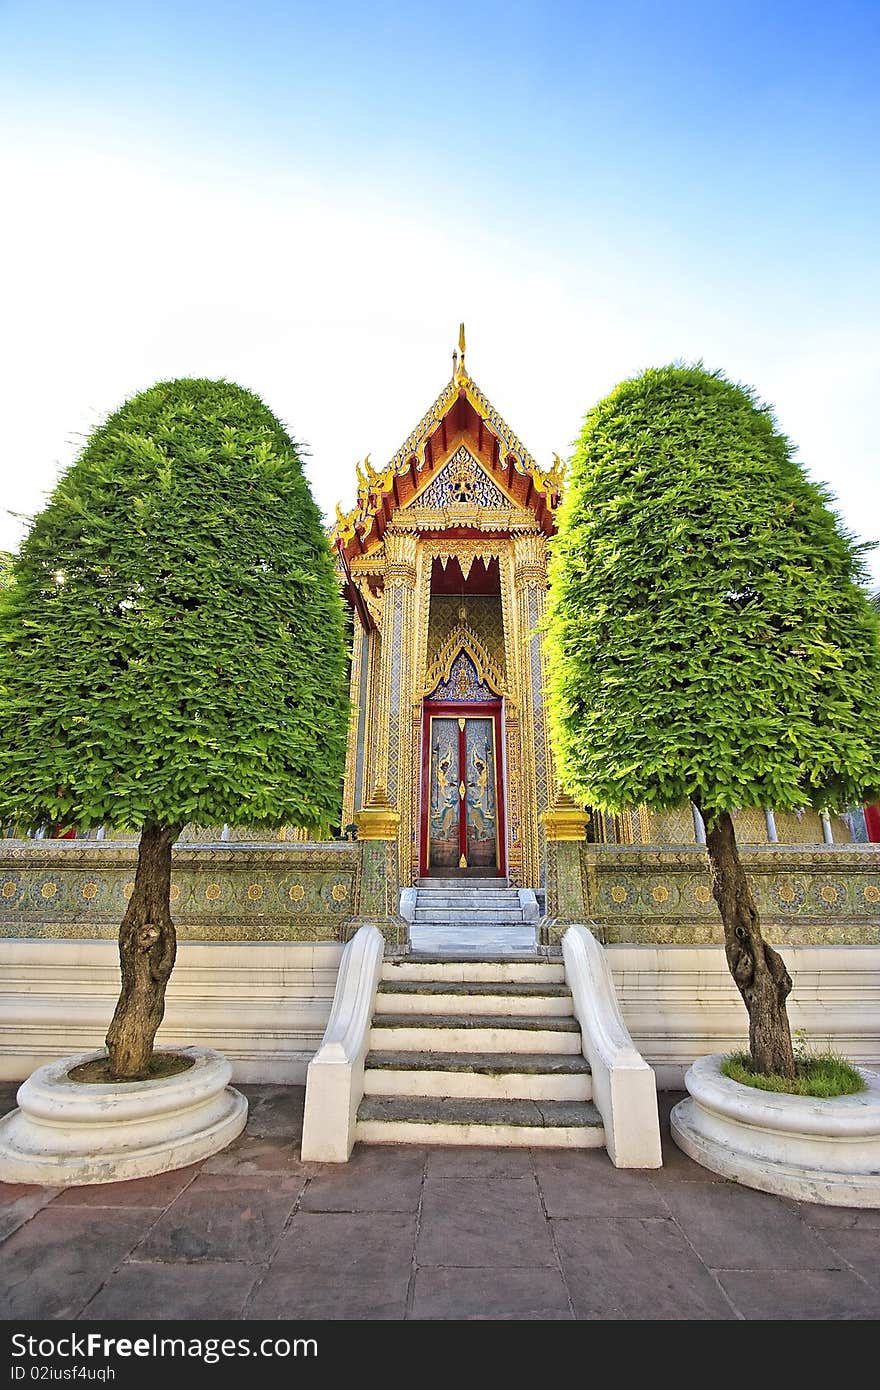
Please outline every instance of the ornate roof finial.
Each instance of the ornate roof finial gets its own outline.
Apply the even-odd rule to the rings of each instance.
[[[465,363],[466,344],[464,323],[461,322],[458,343],[458,352],[453,351],[453,380],[461,386],[468,378]]]
[[[369,452],[361,463],[356,463],[356,472],[359,484],[362,489],[366,489],[370,487],[377,475],[370,462],[370,456]]]

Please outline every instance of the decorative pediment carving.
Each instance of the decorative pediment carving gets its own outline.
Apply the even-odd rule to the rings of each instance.
[[[511,508],[511,501],[480,465],[467,448],[463,444],[443,467],[408,506],[415,508],[428,508],[432,509],[465,507],[472,511],[476,508],[484,509]]]
[[[484,684],[500,697],[505,694],[505,683],[503,675],[476,634],[465,622],[460,622],[452,631],[444,642],[437,656],[426,672],[422,695],[429,696],[436,690],[437,686],[450,680],[453,666],[458,656],[463,652],[473,661],[478,682]]]

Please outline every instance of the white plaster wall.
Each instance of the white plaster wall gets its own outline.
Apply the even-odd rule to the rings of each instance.
[[[747,1043],[748,1027],[746,1009],[728,972],[723,946],[637,946],[611,945],[607,951],[622,1013],[636,1046],[655,1071],[661,1089],[682,1088],[684,1072],[696,1056],[742,1048]],[[792,1029],[805,1029],[810,1045],[830,1045],[860,1064],[877,1065],[880,1060],[880,946],[786,946],[779,949],[795,984],[787,1006]]]
[[[233,1080],[304,1083],[307,1063],[318,1048],[328,1020],[343,946],[338,943],[183,942],[169,989],[166,1016],[158,1037],[161,1044],[204,1045],[225,1053],[234,1064]],[[116,945],[110,941],[17,939],[0,941],[0,1079],[18,1081],[52,1058],[101,1046],[115,1003],[118,984]],[[614,946],[606,948],[624,1019],[639,1051],[655,1070],[660,1088],[682,1087],[684,1071],[695,1057],[744,1045],[747,1033],[746,1011],[729,976],[722,946]],[[832,1044],[860,1064],[880,1065],[880,946],[787,946],[781,951],[796,984],[788,1007],[793,1028],[805,1027],[812,1042]]]
[[[342,947],[340,943],[182,942],[167,994],[165,1018],[158,1034],[160,1044],[203,1045],[225,1054],[233,1062],[233,1080],[304,1084],[307,1064],[320,1043],[330,1012]],[[101,1046],[117,999],[119,979],[116,942],[90,940],[13,939],[0,941],[0,1080],[21,1080],[38,1066],[57,1057]]]

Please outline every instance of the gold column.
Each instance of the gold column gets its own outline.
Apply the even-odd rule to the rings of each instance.
[[[408,943],[408,926],[398,914],[398,894],[399,888],[397,842],[399,819],[397,811],[391,806],[383,787],[378,786],[356,816],[359,834],[360,870],[356,911],[359,924],[369,923],[379,928],[390,944],[406,947]]]
[[[590,818],[587,812],[572,799],[561,787],[557,787],[553,801],[549,809],[542,813],[542,821],[545,827],[547,839],[555,843],[575,841],[582,843],[585,839],[587,826]]]
[[[355,616],[352,646],[350,692],[351,707],[348,734],[342,809],[342,828],[352,823],[355,811],[355,792],[358,746],[358,733],[362,714],[361,705],[361,680],[364,643],[364,634],[357,616]]]
[[[507,873],[513,885],[524,886],[522,809],[523,805],[522,766],[522,738],[518,704],[508,696],[505,703],[506,781],[506,817],[508,841]]]
[[[366,707],[364,725],[364,759],[360,795],[361,805],[367,800],[374,788],[383,782],[383,771],[378,761],[379,753],[378,745],[380,732],[380,699],[382,664],[382,639],[380,630],[373,630],[369,635],[367,654]]]
[[[594,913],[588,865],[581,856],[589,815],[557,784],[550,808],[542,813],[541,820],[545,835],[547,914],[542,926],[542,945],[553,945],[558,943],[567,926],[573,922],[588,922]]]
[[[427,666],[431,579],[433,557],[420,539],[417,545],[417,575],[413,603],[413,625],[410,748],[410,830],[408,847],[402,826],[400,834],[401,872],[401,885],[416,883],[419,873],[420,846],[421,746],[422,696]]]
[[[524,781],[523,730],[520,715],[523,684],[521,668],[521,651],[514,584],[514,563],[512,543],[506,540],[499,552],[500,581],[506,681],[505,715],[506,769],[506,812],[508,839],[508,876],[516,886],[530,885],[524,851],[528,838],[525,808],[529,803]]]
[[[381,672],[379,690],[376,783],[385,787],[389,802],[399,812],[399,872],[408,876],[412,828],[411,759],[411,730],[414,675],[415,624],[414,617],[418,538],[415,534],[398,532],[388,529],[385,540],[386,553]]]
[[[544,832],[539,817],[548,809],[552,774],[548,734],[544,706],[544,674],[543,641],[537,630],[543,617],[547,584],[547,561],[546,542],[543,534],[524,534],[513,538],[514,588],[520,677],[522,734],[522,788],[523,873],[525,886],[540,886]]]

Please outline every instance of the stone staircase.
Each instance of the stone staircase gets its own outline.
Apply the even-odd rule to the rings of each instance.
[[[536,954],[496,959],[415,954],[384,961],[370,1031],[364,1074],[364,1095],[357,1112],[355,1138],[361,1142],[599,1148],[606,1142],[601,1117],[592,1102],[592,1081],[562,964],[538,959]]]
[[[423,952],[466,951],[474,950],[484,954],[509,951],[527,951],[535,948],[536,942],[534,927],[526,923],[517,889],[508,887],[505,879],[495,877],[458,879],[422,878],[418,885],[410,933],[412,949]]]

